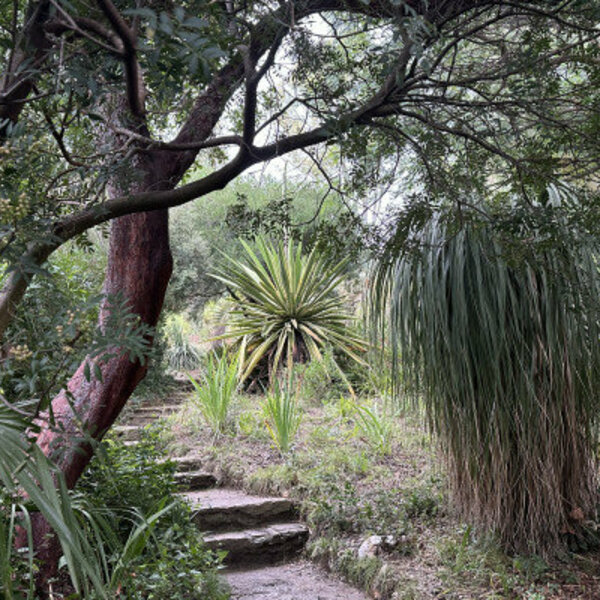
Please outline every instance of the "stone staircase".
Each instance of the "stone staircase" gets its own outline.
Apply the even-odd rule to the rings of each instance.
[[[291,499],[249,495],[239,490],[217,487],[218,482],[214,474],[204,471],[198,457],[185,456],[173,459],[177,464],[176,480],[182,494],[192,507],[194,521],[203,535],[205,543],[212,549],[226,552],[224,562],[231,568],[247,568],[282,563],[290,560],[302,550],[309,536],[309,529],[298,520],[297,510]],[[167,416],[179,409],[180,405],[172,403],[159,406],[137,407],[125,423],[114,428],[115,433],[124,439],[127,444],[136,444],[143,427],[158,418]]]

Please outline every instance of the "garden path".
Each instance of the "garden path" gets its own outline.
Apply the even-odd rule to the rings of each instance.
[[[228,567],[224,576],[230,586],[232,600],[367,600],[367,596],[332,576],[313,564],[297,558],[309,536],[308,528],[297,520],[297,511],[293,502],[286,498],[251,496],[239,490],[219,488],[215,476],[203,471],[196,457],[177,457],[177,481],[194,511],[194,520],[203,533],[205,542],[213,549],[227,551],[226,562]],[[171,402],[167,404],[136,407],[125,424],[116,428],[116,433],[124,437],[127,444],[135,444],[144,426],[179,409],[181,404]]]

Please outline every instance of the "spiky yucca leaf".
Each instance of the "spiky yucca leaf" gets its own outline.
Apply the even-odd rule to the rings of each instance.
[[[322,360],[321,349],[327,344],[344,352],[357,361],[361,361],[359,354],[365,350],[365,342],[348,330],[349,315],[345,309],[342,298],[335,292],[343,279],[343,271],[347,261],[333,263],[314,249],[307,255],[303,254],[302,244],[288,243],[275,246],[259,238],[256,252],[247,244],[242,241],[245,253],[243,261],[226,256],[226,265],[212,276],[223,282],[233,295],[235,303],[231,315],[229,333],[220,337],[239,338],[241,347],[240,366],[242,380],[248,377],[263,358],[269,357],[271,377],[282,363],[286,363],[289,371],[295,361],[310,359]]]
[[[581,531],[582,520],[593,517],[597,490],[595,453],[596,427],[600,406],[600,335],[598,301],[600,294],[597,246],[584,240],[576,246],[556,245],[521,260],[507,261],[504,247],[488,226],[464,227],[450,235],[440,218],[433,218],[415,237],[419,247],[381,265],[373,283],[371,306],[377,325],[387,323],[394,348],[401,352],[404,376],[424,395],[429,417],[447,455],[457,503],[465,516],[496,531],[507,548],[519,551],[551,553],[565,541],[563,533]]]

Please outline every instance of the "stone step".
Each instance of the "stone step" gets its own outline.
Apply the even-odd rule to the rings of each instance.
[[[292,501],[286,498],[252,496],[238,490],[223,488],[185,493],[184,497],[190,502],[193,510],[193,520],[202,531],[212,532],[259,527],[272,523],[293,520],[298,514]]]
[[[135,414],[125,421],[127,425],[140,427],[142,428],[149,424],[157,422],[161,418],[168,416],[167,414],[162,415],[158,414],[154,415],[141,415]]]
[[[135,425],[119,425],[111,428],[115,435],[127,441],[134,441],[139,440],[143,428]]]
[[[191,471],[198,471],[202,470],[203,462],[201,457],[186,455],[188,456],[174,457],[168,457],[170,461],[176,464],[177,470],[178,472],[183,473]]]
[[[138,414],[161,415],[166,413],[170,414],[177,411],[181,409],[181,404],[165,404],[163,405],[147,406],[143,406],[137,407],[133,410],[134,414]]]
[[[175,472],[175,482],[180,489],[187,491],[196,491],[214,487],[217,482],[215,475],[211,473],[199,470],[195,471]]]
[[[275,523],[259,528],[205,535],[204,540],[208,547],[214,550],[222,550],[228,552],[223,562],[237,566],[252,564],[271,564],[285,561],[299,553],[303,548],[309,536],[309,530],[304,524],[297,522]]]

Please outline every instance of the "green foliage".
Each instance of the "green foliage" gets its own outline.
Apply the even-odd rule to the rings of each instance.
[[[177,490],[174,481],[175,464],[165,459],[161,447],[161,436],[159,428],[146,429],[138,445],[128,447],[116,440],[105,441],[80,482],[81,503],[89,507],[93,515],[94,531],[99,539],[109,541],[105,557],[110,575],[110,587],[127,600],[160,600],[168,595],[193,600],[223,600],[227,597],[217,580],[216,571],[220,563],[219,557],[204,547],[198,530],[192,521],[189,507],[176,494]]]
[[[335,359],[331,348],[326,348],[322,353],[322,361],[312,361],[294,366],[294,376],[297,381],[299,394],[306,404],[323,404],[339,397],[350,390],[348,380]]]
[[[317,245],[329,255],[346,258],[351,251],[355,253],[363,247],[356,219],[341,224],[342,217],[347,211],[337,194],[332,194],[322,203],[322,197],[326,190],[312,179],[307,186],[290,182],[286,184],[264,176],[259,179],[247,175],[231,183],[226,189],[215,192],[198,203],[191,204],[171,210],[170,235],[175,268],[167,290],[166,307],[172,311],[185,311],[197,319],[207,302],[223,293],[223,285],[209,275],[221,261],[220,251],[237,258],[243,250],[240,238],[252,245],[256,236],[270,236],[274,239],[289,237],[303,241],[306,246]],[[192,173],[190,179],[201,177],[205,171]],[[284,187],[288,196],[281,199]],[[348,263],[347,269],[352,269],[354,264]],[[340,244],[341,249],[334,248],[334,244]]]
[[[5,336],[4,343],[5,352],[0,352],[0,388],[10,401],[27,400],[36,396],[44,405],[60,389],[64,386],[65,380],[79,364],[86,350],[98,334],[95,330],[102,273],[103,261],[98,253],[71,245],[58,251],[44,270],[31,284]],[[8,266],[0,261],[0,284]]]
[[[391,418],[377,405],[374,404],[370,407],[363,405],[357,406],[354,416],[356,421],[358,432],[364,436],[372,450],[381,456],[385,456],[391,453],[392,447],[393,425]]]
[[[532,241],[521,247],[506,229],[495,230],[472,215],[470,220],[461,225],[438,214],[410,237],[406,252],[381,266],[374,283],[373,303],[380,320],[388,314],[392,347],[401,348],[405,376],[415,389],[424,391],[427,412],[449,460],[451,479],[460,509],[471,521],[486,525],[497,531],[505,547],[526,552],[553,552],[564,543],[561,531],[578,530],[581,535],[581,518],[595,519],[595,448],[600,368],[599,319],[600,278],[597,263],[598,249],[594,240],[570,231],[573,243],[563,244],[561,238],[545,244],[537,237],[544,232],[521,221],[519,236]],[[533,246],[534,250],[518,253],[514,250]],[[550,208],[545,215],[551,219],[557,216]],[[581,514],[571,514],[575,506]]]
[[[33,599],[36,569],[32,546],[32,517],[37,513],[41,514],[53,529],[58,538],[66,571],[71,582],[77,592],[85,595],[95,593],[98,598],[109,599],[104,584],[102,569],[95,550],[77,516],[77,512],[60,471],[46,458],[38,447],[27,443],[24,434],[29,424],[9,409],[0,405],[0,496],[3,502],[0,518],[0,590],[6,599]],[[18,526],[26,537],[23,552],[19,552],[15,545]]]
[[[230,407],[238,385],[238,357],[231,361],[225,353],[219,357],[212,353],[207,362],[206,371],[202,377],[202,384],[189,375],[188,376],[195,389],[194,401],[199,408],[206,422],[216,434],[223,433],[226,427]]]
[[[200,359],[200,353],[196,346],[189,340],[192,333],[192,326],[182,314],[171,314],[166,319],[164,328],[167,344],[166,359],[170,368],[177,371],[185,371],[194,369],[199,365]]]
[[[285,386],[281,386],[277,380],[275,380],[273,387],[267,394],[263,406],[263,410],[265,418],[265,423],[273,441],[282,455],[285,455],[291,450],[294,439],[300,425],[303,416],[299,410],[297,399],[292,387],[292,382],[289,380]]]
[[[303,255],[303,246],[292,241],[274,246],[260,238],[256,244],[257,252],[244,242],[245,260],[237,260],[227,256],[227,263],[214,276],[225,284],[231,292],[235,303],[231,314],[229,332],[222,337],[237,338],[240,348],[240,366],[243,379],[247,379],[263,359],[268,362],[268,375],[271,380],[284,360],[290,372],[295,361],[322,360],[322,350],[327,344],[335,347],[357,360],[361,360],[357,354],[364,350],[365,343],[346,327],[350,317],[344,308],[343,301],[336,291],[342,281],[345,261],[334,264],[314,249],[307,255]]]

